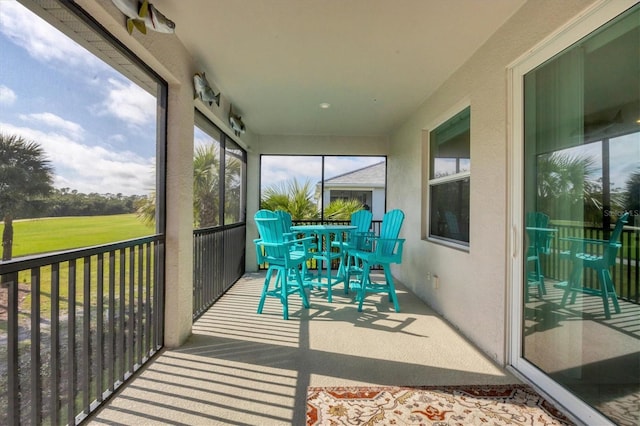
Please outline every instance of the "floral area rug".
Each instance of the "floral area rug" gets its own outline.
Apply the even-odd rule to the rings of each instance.
[[[493,385],[475,386],[464,386],[405,387],[309,387],[307,395],[307,425],[415,425],[438,426],[458,425],[462,426],[477,425],[571,425],[575,424],[530,387],[526,385]]]

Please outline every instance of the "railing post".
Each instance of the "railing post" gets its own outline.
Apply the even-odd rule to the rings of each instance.
[[[41,341],[40,318],[40,268],[31,268],[31,336],[30,347],[31,363],[30,367],[31,377],[31,424],[38,425],[42,423],[42,381],[40,372],[41,370],[41,356],[40,349]]]
[[[13,424],[19,424],[21,415],[20,410],[21,403],[20,398],[21,393],[20,391],[19,368],[15,368],[19,365],[18,336],[18,294],[19,290],[18,281],[18,272],[1,275],[3,284],[8,286],[8,299],[7,303],[8,317],[8,351],[7,355],[8,393],[7,422]]]
[[[51,370],[50,395],[51,413],[50,420],[52,426],[57,426],[60,422],[61,407],[60,400],[60,371],[61,365],[60,342],[61,335],[60,331],[60,284],[59,263],[55,263],[51,265],[51,342],[50,346],[51,354]]]

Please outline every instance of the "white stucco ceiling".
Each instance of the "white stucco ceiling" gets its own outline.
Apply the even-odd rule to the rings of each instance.
[[[462,64],[523,4],[525,0],[192,0],[186,1],[154,0],[155,7],[176,23],[176,33],[209,78],[234,105],[251,131],[257,134],[284,135],[386,135],[410,114]],[[318,107],[321,102],[331,103],[329,110]]]

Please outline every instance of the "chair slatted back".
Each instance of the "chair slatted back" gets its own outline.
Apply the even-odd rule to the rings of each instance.
[[[540,212],[528,212],[526,219],[526,225],[530,227],[547,228],[549,224],[549,217],[547,214]]]
[[[291,232],[290,229],[293,224],[291,215],[289,212],[281,210],[276,210],[275,212],[282,221],[286,233]]]
[[[372,213],[367,210],[361,210],[354,212],[351,216],[350,221],[350,225],[358,227],[354,232],[360,233],[369,231],[371,226],[372,218]]]
[[[264,254],[265,260],[271,263],[282,262],[288,257],[288,247],[284,245],[284,236],[285,232],[284,225],[280,216],[275,212],[268,210],[260,210],[253,216],[260,236],[260,240],[266,243],[274,243],[279,245],[270,245],[264,246]]]
[[[380,234],[380,243],[381,247],[377,248],[378,252],[384,256],[392,255],[396,243],[394,240],[398,239],[399,235],[405,215],[403,211],[398,209],[395,209],[387,212],[383,217]]]
[[[366,243],[368,241],[365,234],[367,234],[370,229],[372,221],[372,213],[368,210],[360,210],[352,213],[350,220],[350,224],[357,227],[351,235],[355,236],[351,242],[357,249],[363,249],[371,245]]]
[[[530,240],[529,245],[529,256],[537,256],[539,253],[550,254],[550,244],[553,236],[550,232],[546,232],[538,230],[528,230],[527,232]],[[526,219],[526,226],[536,228],[549,228],[549,217],[547,214],[540,212],[528,212]]]
[[[624,225],[627,224],[629,216],[629,212],[625,212],[617,221],[614,229],[610,236],[609,244],[604,253],[609,266],[610,266],[616,263],[617,253],[620,246],[619,242]]]

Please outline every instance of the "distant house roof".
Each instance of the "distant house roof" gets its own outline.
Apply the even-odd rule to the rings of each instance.
[[[338,186],[342,187],[346,186],[365,187],[385,187],[386,162],[381,162],[339,175],[325,180],[324,187]]]

